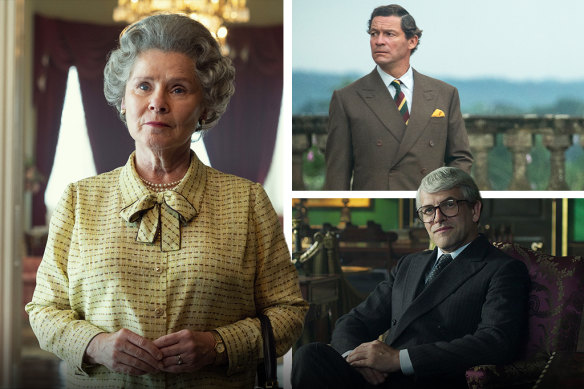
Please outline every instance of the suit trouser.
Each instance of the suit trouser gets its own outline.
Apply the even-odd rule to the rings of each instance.
[[[351,367],[341,355],[331,347],[322,343],[312,343],[301,347],[294,354],[292,372],[292,387],[295,389],[330,388],[340,389],[344,388],[349,389],[394,388],[406,388],[415,386],[412,379],[404,376],[400,373],[390,375],[387,380],[383,385],[375,386],[368,384],[363,377],[355,368]]]

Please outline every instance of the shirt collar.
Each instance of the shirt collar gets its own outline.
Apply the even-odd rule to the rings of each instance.
[[[450,254],[453,260],[454,259],[472,242],[470,242],[460,247],[454,251],[450,253]],[[438,258],[440,258],[443,253],[444,255],[444,252],[438,247],[437,259]]]
[[[411,65],[406,72],[399,79],[401,82],[402,86],[410,90],[413,90],[414,85],[413,70]],[[396,78],[389,74],[384,71],[377,64],[377,70],[384,83],[384,85],[389,86],[391,82],[395,80]]]
[[[206,167],[198,158],[192,149],[190,155],[191,160],[190,165],[184,177],[178,185],[173,190],[186,198],[193,206],[198,213],[204,196],[206,184]],[[119,184],[122,196],[123,203],[121,209],[124,209],[140,199],[145,195],[151,193],[139,177],[135,167],[135,150],[130,156],[126,164],[122,169],[119,179]]]

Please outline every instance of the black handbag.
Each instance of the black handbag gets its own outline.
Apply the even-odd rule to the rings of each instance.
[[[255,388],[266,389],[280,389],[277,379],[277,358],[276,356],[274,338],[271,323],[268,317],[262,314],[257,314],[261,324],[261,330],[263,341],[263,353],[264,357],[263,362],[259,363],[257,369],[257,380],[258,386]]]

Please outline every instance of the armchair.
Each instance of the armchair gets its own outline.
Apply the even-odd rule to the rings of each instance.
[[[582,313],[584,300],[584,257],[556,257],[533,251],[512,243],[495,243],[494,245],[509,255],[524,262],[528,268],[531,284],[529,299],[528,330],[527,340],[519,360],[509,365],[480,365],[467,370],[466,379],[469,388],[531,388],[536,382],[552,353],[584,351],[584,322]]]

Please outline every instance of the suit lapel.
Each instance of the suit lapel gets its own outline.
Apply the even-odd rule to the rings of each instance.
[[[429,285],[416,297],[413,300],[402,316],[395,331],[393,331],[391,339],[386,342],[390,344],[401,335],[410,324],[435,307],[440,304],[459,288],[463,284],[468,281],[479,271],[485,266],[484,256],[487,251],[485,245],[490,243],[483,237],[479,237],[470,245],[448,266],[441,272],[439,277]],[[421,268],[412,269],[413,276],[419,280],[423,275],[425,267]],[[432,255],[431,258],[436,258],[436,255]]]
[[[380,120],[386,128],[398,141],[402,140],[406,127],[404,122],[388,90],[375,68],[369,75],[364,78],[361,88],[357,92],[366,104]]]
[[[437,248],[430,252],[424,257],[419,260],[413,261],[406,274],[406,283],[405,281],[406,289],[403,295],[402,306],[409,307],[417,296],[418,288],[427,268],[429,267],[431,263],[435,261],[437,256]]]
[[[436,100],[438,96],[438,91],[432,88],[426,81],[425,77],[413,69],[414,83],[414,88],[410,113],[410,119],[397,153],[393,160],[393,165],[396,165],[416,143],[424,131],[430,119],[436,104]]]

